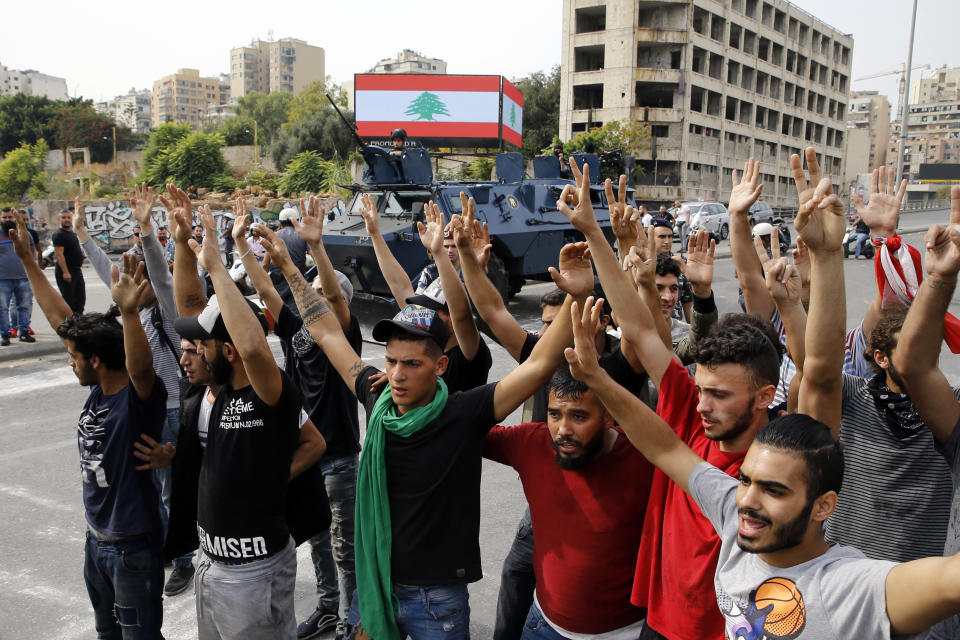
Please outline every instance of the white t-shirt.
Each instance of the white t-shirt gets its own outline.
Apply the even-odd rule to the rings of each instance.
[[[725,633],[728,640],[750,637],[783,637],[798,640],[890,640],[890,623],[886,611],[885,590],[886,576],[897,563],[867,559],[854,547],[833,546],[823,555],[798,565],[782,568],[767,564],[757,555],[740,550],[737,541],[739,520],[735,493],[740,482],[705,462],[696,466],[689,479],[690,495],[713,525],[722,542],[714,581],[718,604],[725,621]]]
[[[643,228],[647,228],[651,226],[653,215],[648,212],[642,216],[641,221]]]
[[[688,222],[689,218],[689,207],[682,207],[679,211],[676,218],[676,222]]]

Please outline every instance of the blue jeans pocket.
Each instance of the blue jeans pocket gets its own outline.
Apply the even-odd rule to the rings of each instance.
[[[427,596],[426,609],[433,619],[439,622],[458,617],[462,614],[464,607],[465,599],[464,588],[460,587],[452,587],[450,588],[438,588],[430,589]]]
[[[152,557],[149,549],[140,549],[138,550],[125,550],[121,552],[121,562],[124,569],[132,573],[148,573],[151,569],[152,561]]]

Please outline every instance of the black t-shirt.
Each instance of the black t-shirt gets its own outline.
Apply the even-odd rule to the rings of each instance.
[[[450,359],[447,368],[442,377],[447,385],[449,393],[453,393],[457,391],[466,391],[486,384],[489,371],[492,365],[492,356],[489,348],[481,336],[479,343],[478,351],[472,360],[467,360],[458,344],[444,354]]]
[[[72,231],[65,230],[61,228],[52,234],[51,240],[54,247],[64,247],[64,258],[68,269],[73,269],[81,267],[83,262],[83,254],[76,234]]]
[[[286,522],[285,505],[291,459],[299,439],[299,419],[302,403],[296,386],[282,371],[282,394],[274,407],[267,406],[256,394],[252,385],[236,390],[228,386],[222,387],[213,406],[200,475],[198,498],[198,531],[201,547],[212,559],[227,563],[238,563],[261,559],[277,553],[287,546],[290,534]]]
[[[286,355],[285,370],[297,386],[303,398],[303,407],[327,442],[325,456],[334,457],[356,454],[360,451],[360,438],[357,403],[352,391],[344,382],[328,358],[304,326],[301,318],[283,305],[275,327],[275,333],[283,343]],[[357,317],[351,313],[350,329],[344,334],[357,355],[361,354],[362,337]]]
[[[481,461],[486,435],[496,422],[494,412],[495,382],[464,392],[451,392],[445,407],[438,417],[408,439],[385,432],[385,460],[392,532],[391,572],[394,583],[420,586],[469,583],[481,579],[479,539]],[[368,377],[379,372],[375,367],[366,367],[357,378],[355,392],[369,416],[380,394],[371,392]]]
[[[614,381],[627,389],[634,395],[646,401],[647,394],[648,376],[645,372],[638,374],[623,355],[619,345],[609,353],[602,354],[599,359],[600,367],[608,373]],[[537,390],[533,396],[533,403],[532,422],[547,422],[547,407],[549,395],[549,382]],[[520,363],[524,362],[530,355],[540,336],[528,333],[520,352]]]

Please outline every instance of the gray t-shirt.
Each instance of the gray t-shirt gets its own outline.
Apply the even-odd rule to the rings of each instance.
[[[953,498],[944,550],[944,555],[953,555],[960,552],[960,502],[958,498],[960,486],[960,422],[958,422],[945,445],[936,444],[937,450],[943,455],[950,467],[953,486]],[[928,640],[955,640],[960,637],[960,616],[954,616],[943,621],[932,628],[928,636]]]
[[[887,575],[896,563],[869,559],[852,547],[832,546],[825,554],[801,564],[785,568],[775,567],[766,563],[757,555],[741,550],[737,544],[738,514],[736,499],[738,481],[705,462],[695,468],[689,479],[690,494],[713,525],[722,541],[715,578],[718,605],[725,620],[725,635],[728,640],[778,637],[805,640],[890,639],[890,624],[886,613],[885,584]]]

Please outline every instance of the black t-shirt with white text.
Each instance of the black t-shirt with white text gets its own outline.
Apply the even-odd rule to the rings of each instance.
[[[481,579],[479,538],[481,461],[486,435],[496,422],[494,411],[495,382],[464,392],[451,392],[440,415],[408,439],[386,432],[384,455],[392,532],[391,577],[394,583],[420,586],[469,583]],[[356,379],[355,393],[369,415],[381,393],[371,392],[368,377],[379,372],[375,367],[366,367]]]
[[[221,388],[213,407],[201,469],[198,497],[198,533],[201,547],[212,559],[227,563],[247,562],[264,558],[283,550],[290,541],[285,509],[290,463],[299,438],[301,399],[296,386],[285,373],[281,372],[282,394],[273,407],[266,405],[256,394],[251,384],[237,390],[227,385]]]
[[[487,383],[489,370],[492,366],[492,355],[482,336],[479,341],[478,351],[472,360],[467,359],[458,344],[444,353],[449,361],[447,368],[442,376],[451,394],[457,391],[466,391],[478,387]]]
[[[286,360],[285,371],[296,384],[303,398],[303,407],[326,441],[325,457],[329,458],[357,454],[360,450],[360,438],[357,401],[352,391],[346,384],[321,348],[315,342],[300,317],[284,305],[281,309],[275,328],[275,333],[285,345]],[[357,355],[361,355],[362,337],[358,318],[351,313],[350,327],[345,336]]]

